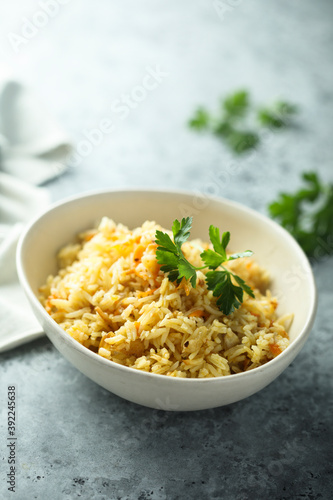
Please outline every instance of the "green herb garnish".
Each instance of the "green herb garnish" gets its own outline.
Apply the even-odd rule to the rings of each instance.
[[[155,241],[158,246],[156,253],[157,261],[161,266],[162,271],[169,274],[170,281],[177,281],[179,284],[183,278],[190,281],[194,289],[196,285],[196,268],[189,263],[185,257],[181,249],[182,244],[189,238],[191,226],[192,226],[192,218],[187,217],[186,219],[182,219],[181,223],[176,219],[173,223],[172,230],[174,238],[174,243],[168,234],[161,231],[157,230],[155,236]]]
[[[281,193],[276,201],[269,205],[269,211],[272,217],[276,219],[292,234],[309,257],[317,257],[323,254],[333,255],[333,184],[323,184],[314,171],[301,175],[307,187],[297,190],[294,194]]]
[[[205,265],[201,267],[195,267],[187,260],[182,251],[182,244],[188,240],[192,224],[192,217],[186,217],[180,223],[177,219],[173,221],[172,230],[174,242],[167,233],[157,230],[155,236],[155,241],[158,246],[156,253],[157,261],[160,265],[163,272],[168,273],[168,277],[170,281],[175,281],[179,284],[184,278],[190,282],[193,288],[196,288],[197,271],[207,268],[212,269],[206,273],[206,280],[207,288],[213,291],[214,297],[217,297],[217,305],[222,312],[226,315],[230,314],[242,304],[243,300],[243,291],[252,297],[254,297],[253,291],[241,278],[224,267],[223,263],[240,258],[251,256],[253,252],[249,250],[241,253],[237,253],[227,256],[226,249],[230,239],[230,232],[224,232],[221,238],[219,229],[212,225],[209,228],[209,234],[214,250],[209,249],[202,252],[200,256]]]
[[[199,131],[206,129],[209,127],[210,121],[211,118],[209,113],[204,109],[202,108],[198,108],[195,113],[193,118],[189,121],[189,125],[190,127]]]
[[[226,97],[222,102],[222,108],[225,112],[229,120],[233,120],[236,118],[243,118],[247,113],[250,107],[250,102],[249,93],[244,90],[240,90]]]
[[[298,110],[296,106],[283,101],[280,101],[270,108],[263,108],[259,110],[257,116],[259,121],[261,125],[275,128],[279,128],[286,127],[290,122],[292,116],[296,114]]]
[[[239,131],[233,130],[227,137],[227,143],[230,147],[235,153],[239,154],[251,149],[255,148],[259,142],[259,136],[255,132],[247,131]]]
[[[288,126],[291,122],[291,117],[297,113],[297,106],[284,101],[280,101],[269,107],[265,107],[257,110],[252,106],[249,93],[245,90],[240,90],[227,96],[222,101],[216,117],[203,107],[198,108],[188,123],[189,127],[197,131],[209,131],[224,140],[231,150],[238,154],[240,154],[256,147],[259,143],[258,127],[255,121],[255,115],[261,127],[280,128]],[[251,121],[252,114],[252,125],[250,128],[247,122]]]

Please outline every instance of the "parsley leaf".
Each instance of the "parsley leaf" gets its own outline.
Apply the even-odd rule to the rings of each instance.
[[[218,297],[217,302],[216,302],[220,309],[224,314],[228,315],[236,309],[238,309],[243,301],[243,290],[252,297],[254,297],[252,289],[238,276],[224,269],[223,271],[209,271],[206,275],[207,285],[208,289],[213,291],[213,296]],[[234,277],[237,282],[240,286],[233,284],[231,277]]]
[[[276,128],[281,128],[286,126],[290,124],[291,117],[296,114],[298,109],[295,105],[288,103],[284,101],[280,101],[270,108],[269,107],[263,108],[258,111],[258,119],[261,125]]]
[[[173,234],[175,243],[178,249],[180,250],[181,246],[184,242],[188,240],[190,233],[190,232],[192,225],[192,217],[188,217],[182,219],[181,223],[176,219],[173,224],[172,229]]]
[[[249,108],[249,93],[245,90],[240,90],[228,96],[224,99],[222,103],[222,107],[225,111],[229,118],[234,119],[239,118],[245,116]]]
[[[215,269],[221,265],[226,259],[225,259],[220,255],[213,251],[209,249],[201,253],[201,257],[206,266],[211,269]]]
[[[249,131],[240,131],[234,130],[227,136],[227,142],[233,151],[239,154],[251,149],[255,148],[259,142],[259,136],[255,132]]]
[[[218,291],[214,290],[213,294],[218,295],[217,304],[221,309],[224,314],[228,314],[232,313],[236,309],[238,309],[241,304],[243,300],[243,292],[241,288],[234,285],[231,281],[230,275],[226,275],[224,282],[223,289],[221,286]]]
[[[210,124],[211,117],[210,116],[209,112],[207,112],[204,108],[200,107],[196,111],[192,119],[190,119],[188,123],[190,127],[199,131],[207,129]]]
[[[244,291],[249,295],[254,298],[254,294],[251,288],[246,284],[244,280],[243,280],[238,276],[234,274],[232,274],[234,278],[243,291]]]
[[[232,125],[227,121],[222,121],[216,123],[213,130],[215,134],[222,137],[223,138],[228,138],[234,131],[234,129]]]
[[[229,243],[230,239],[230,232],[224,232],[220,242],[220,233],[218,228],[211,225],[209,231],[210,240],[213,245],[215,252],[211,250],[205,250],[201,255],[202,259],[209,268],[214,269],[222,264],[223,262],[251,256],[253,252],[249,250],[245,251],[246,252],[235,253],[227,257],[226,248]]]
[[[196,278],[197,280],[196,270],[194,266],[188,261],[187,261],[185,257],[180,259],[178,266],[179,274],[179,279],[184,277],[187,280],[189,280],[193,288],[197,287],[196,286]]]
[[[211,225],[209,228],[209,232],[210,240],[213,245],[214,251],[208,249],[201,253],[201,257],[206,266],[211,269],[215,269],[221,265],[224,262],[228,260],[226,252],[226,248],[230,240],[230,232],[224,232],[220,242],[220,232],[218,228]]]
[[[182,219],[181,223],[176,219],[173,224],[172,229],[174,239],[174,243],[168,234],[161,231],[157,230],[155,234],[155,241],[158,246],[156,252],[157,261],[161,266],[161,270],[164,272],[169,273],[169,279],[178,283],[180,283],[183,277],[191,282],[192,286],[195,287],[196,281],[196,269],[186,259],[182,252],[181,247],[182,245],[189,237],[192,224],[192,218],[188,217]]]
[[[239,258],[248,257],[254,254],[253,253],[251,250],[246,250],[246,251],[238,253],[235,253],[229,256],[227,260],[230,261],[230,260],[234,260]]]
[[[293,235],[305,252],[310,257],[317,257],[324,254],[333,255],[333,184],[325,184],[321,182],[318,176],[315,172],[303,173],[302,177],[306,187],[300,189],[293,194],[281,193],[276,201],[272,202],[269,206],[270,215],[274,218]]]
[[[158,264],[162,264],[161,269],[164,272],[172,272],[177,270],[178,273],[178,262],[179,258],[177,254],[171,253],[167,251],[163,251],[163,254],[162,251],[162,247],[159,247],[159,248],[156,253],[157,257]],[[177,273],[177,277],[178,279],[178,275]]]
[[[223,232],[222,237],[218,228],[212,225],[209,228],[209,234],[214,250],[208,249],[202,252],[200,256],[206,266],[198,268],[194,266],[187,260],[182,251],[182,244],[188,240],[192,224],[192,218],[188,217],[180,222],[176,219],[173,223],[172,228],[174,243],[167,233],[157,230],[155,234],[155,240],[158,246],[156,253],[157,262],[161,265],[161,270],[168,274],[169,280],[179,283],[184,278],[190,282],[193,288],[196,288],[197,270],[207,267],[212,270],[207,272],[206,279],[207,288],[213,291],[213,296],[217,297],[217,305],[224,314],[228,315],[241,305],[243,301],[243,291],[254,298],[253,290],[238,276],[229,271],[221,265],[225,262],[252,255],[250,249],[244,252],[231,254],[228,258],[226,250],[228,244],[230,240],[230,232]],[[217,267],[221,269],[216,271]]]
[[[168,251],[173,253],[177,253],[177,248],[173,242],[168,234],[158,230],[156,232],[155,239],[156,237],[156,242],[163,250]]]
[[[229,243],[230,239],[230,232],[224,232],[222,235],[221,242],[220,239],[220,232],[218,228],[211,225],[209,228],[209,234],[210,240],[213,245],[214,250],[222,256],[225,261],[226,259],[226,248]]]

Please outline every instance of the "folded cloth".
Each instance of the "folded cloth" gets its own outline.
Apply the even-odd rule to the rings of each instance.
[[[17,242],[23,228],[29,220],[48,205],[50,201],[50,195],[47,189],[35,186],[61,174],[66,169],[66,159],[71,149],[67,138],[57,125],[40,107],[30,91],[21,84],[12,80],[2,81],[0,76],[0,352],[17,346],[44,334],[33,314],[18,281],[15,260]]]
[[[0,172],[0,283],[0,352],[22,344],[43,334],[42,329],[33,314],[26,298],[20,286],[16,270],[15,258],[17,242],[26,222],[41,209],[45,208],[50,201],[50,195],[46,189],[35,187],[6,174]]]
[[[68,139],[64,133],[42,107],[30,90],[18,82],[10,80],[1,81],[0,73],[0,158],[1,170],[11,175],[16,176],[32,184],[40,184],[62,173],[66,167],[66,159],[71,150]]]

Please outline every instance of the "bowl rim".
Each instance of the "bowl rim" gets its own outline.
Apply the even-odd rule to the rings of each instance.
[[[19,239],[16,254],[16,265],[20,283],[29,301],[34,303],[44,318],[46,322],[50,322],[50,326],[55,329],[65,343],[89,358],[94,363],[100,363],[112,370],[117,369],[131,375],[167,381],[171,384],[218,383],[226,383],[244,378],[253,378],[281,363],[287,357],[291,358],[287,366],[293,361],[294,357],[290,356],[292,351],[296,351],[296,355],[308,338],[315,319],[318,303],[318,297],[316,285],[311,265],[304,251],[290,233],[276,222],[265,215],[241,203],[226,198],[183,189],[135,187],[123,188],[119,188],[87,190],[80,193],[66,197],[53,203],[33,218],[24,229]],[[274,227],[300,255],[306,268],[306,274],[311,294],[311,306],[307,314],[306,320],[297,338],[289,344],[287,348],[277,356],[264,364],[251,370],[218,377],[198,378],[169,377],[165,375],[147,372],[123,365],[107,359],[88,349],[66,333],[46,311],[32,290],[25,274],[23,262],[23,252],[25,241],[33,227],[40,221],[51,213],[64,205],[74,203],[85,198],[93,198],[97,196],[111,194],[121,194],[119,193],[148,195],[155,194],[194,196],[198,198],[207,199],[213,202],[221,203],[235,209],[246,213]]]

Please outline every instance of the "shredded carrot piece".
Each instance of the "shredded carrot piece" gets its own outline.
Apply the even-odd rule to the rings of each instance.
[[[206,317],[207,315],[207,313],[203,310],[197,310],[193,311],[193,312],[189,314],[189,317]]]
[[[139,292],[137,293],[137,297],[140,298],[148,296],[154,293],[158,288],[154,288],[156,289],[150,289],[145,292]]]
[[[139,321],[135,321],[134,324],[137,331],[138,333],[140,326],[140,322]]]
[[[140,245],[137,246],[134,252],[133,257],[135,262],[139,262],[141,259],[145,250],[146,250],[146,247],[140,244]]]
[[[274,343],[269,345],[269,348],[272,354],[275,356],[279,355],[282,351],[280,347],[276,344],[275,345]]]
[[[59,298],[58,294],[56,293],[50,295],[49,296],[46,301],[45,306],[46,311],[50,314],[51,314],[52,310],[53,306],[54,307],[51,303],[51,300]]]

